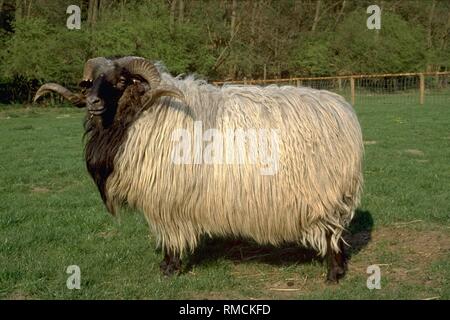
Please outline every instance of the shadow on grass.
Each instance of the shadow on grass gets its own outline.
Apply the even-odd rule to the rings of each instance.
[[[207,263],[222,258],[228,259],[236,263],[244,263],[250,261],[260,262],[279,266],[300,263],[309,263],[313,261],[322,261],[315,251],[297,246],[293,244],[287,244],[280,247],[276,247],[268,245],[259,245],[253,241],[239,239],[209,238],[205,238],[190,258],[186,266],[186,270],[190,270],[192,266]],[[353,219],[344,238],[351,246],[346,248],[346,253],[349,259],[354,255],[359,253],[371,241],[371,234],[373,227],[373,219],[370,211],[357,210]]]

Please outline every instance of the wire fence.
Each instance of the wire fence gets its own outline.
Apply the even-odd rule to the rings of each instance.
[[[222,81],[212,82],[216,85],[233,84],[246,84],[269,85],[273,84],[282,85],[290,85],[308,87],[327,90],[337,93],[343,96],[355,106],[373,103],[394,104],[414,104],[429,105],[435,103],[447,103],[450,107],[450,72],[434,72],[432,73],[410,73],[388,74],[359,75],[328,77],[304,77],[284,79],[251,80],[229,81]]]

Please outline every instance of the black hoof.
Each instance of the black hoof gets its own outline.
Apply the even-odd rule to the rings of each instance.
[[[345,275],[345,268],[337,266],[330,268],[327,275],[326,283],[331,284],[337,284],[341,278]]]
[[[328,245],[327,257],[328,263],[328,271],[327,275],[326,282],[332,284],[337,284],[339,281],[345,274],[347,270],[347,256],[344,249],[343,243],[341,240],[339,245],[340,247],[340,252],[334,252],[331,246],[329,240]]]
[[[164,259],[160,264],[160,269],[163,275],[169,277],[180,273],[181,271],[181,261],[178,257],[172,256],[166,254]]]

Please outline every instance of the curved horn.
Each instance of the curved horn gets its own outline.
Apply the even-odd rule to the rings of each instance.
[[[117,61],[122,67],[126,68],[129,72],[133,74],[138,75],[145,79],[152,89],[154,89],[158,87],[161,80],[160,75],[154,64],[147,60],[143,58],[139,57],[124,57]]]
[[[144,109],[152,105],[159,98],[163,96],[168,96],[176,98],[185,103],[185,97],[183,93],[177,88],[173,86],[169,85],[160,85],[160,86],[156,88],[145,93],[143,97],[143,109]]]
[[[106,71],[108,69],[113,67],[113,62],[110,60],[104,57],[96,57],[98,58],[93,58],[88,60],[84,65],[83,78],[79,85],[81,85],[86,82],[91,82],[96,79],[99,74]]]
[[[144,102],[143,108],[150,106],[159,98],[163,96],[170,96],[178,99],[185,102],[185,98],[183,93],[179,89],[174,86],[164,84],[160,85],[161,79],[160,75],[157,69],[153,63],[143,58],[139,57],[125,57],[118,60],[119,63],[131,73],[140,76],[146,80],[150,86],[150,90],[146,92],[143,98]]]
[[[33,102],[35,102],[41,97],[46,94],[50,92],[54,92],[59,94],[69,101],[75,105],[75,106],[80,108],[85,106],[85,101],[83,96],[79,94],[75,94],[66,88],[58,84],[54,83],[48,83],[41,86],[36,93],[34,97]]]

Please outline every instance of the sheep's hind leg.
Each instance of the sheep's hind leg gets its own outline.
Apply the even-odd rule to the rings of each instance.
[[[163,260],[160,264],[160,269],[164,276],[171,276],[175,274],[179,274],[181,270],[181,261],[178,255],[171,253],[165,253],[164,259]]]
[[[335,252],[332,248],[328,239],[327,258],[328,265],[327,282],[330,283],[338,283],[339,279],[345,275],[346,269],[346,259],[344,251],[343,241],[339,239],[339,244],[340,252]]]

